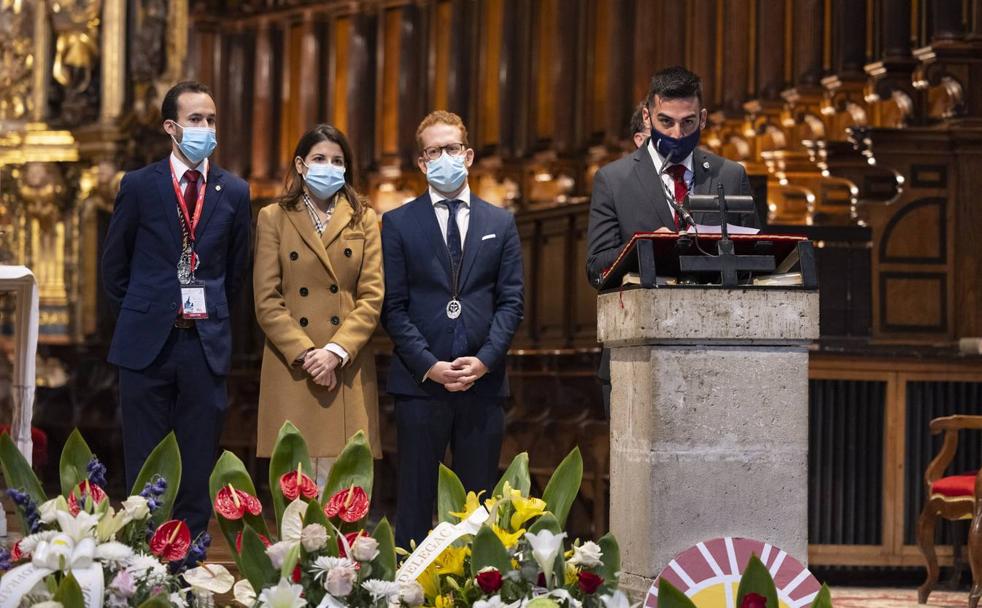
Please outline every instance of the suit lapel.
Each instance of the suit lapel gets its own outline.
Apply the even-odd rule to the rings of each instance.
[[[440,229],[428,191],[411,204],[416,204],[413,215],[420,229],[421,235],[429,244],[444,270],[449,284],[450,270],[450,263],[446,243]]]
[[[484,202],[473,194],[471,195],[467,232],[463,247],[459,285],[459,291],[463,291],[470,271],[484,242],[482,238],[486,222]]]
[[[717,168],[713,166],[712,161],[704,151],[697,147],[693,153],[693,168],[694,178],[693,193],[698,195],[715,194],[716,174]]]
[[[288,209],[286,214],[289,220],[303,241],[320,260],[332,278],[336,279],[336,275],[330,262],[324,243],[316,231],[310,218],[307,210],[303,203],[299,201],[294,208]]]
[[[334,210],[331,217],[321,236],[325,248],[338,238],[345,226],[350,223],[352,216],[352,207],[343,194],[337,197]]]
[[[640,183],[642,190],[646,195],[649,203],[654,209],[660,223],[653,228],[655,229],[662,226],[671,228],[675,226],[674,217],[669,210],[668,204],[665,198],[664,187],[652,161],[646,144],[634,152],[635,168],[635,173]]]
[[[225,191],[225,186],[223,182],[225,174],[216,164],[210,162],[209,167],[209,173],[206,184],[204,200],[204,204],[199,221],[195,231],[197,239],[201,239],[204,234],[208,224],[214,213]]]
[[[159,208],[164,218],[177,250],[181,252],[183,240],[177,208],[177,199],[173,187],[173,182],[170,167],[169,156],[156,164],[156,172],[158,176],[156,180],[157,192],[160,199]]]

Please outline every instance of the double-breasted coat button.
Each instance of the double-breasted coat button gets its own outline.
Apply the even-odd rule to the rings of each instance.
[[[296,251],[292,251],[291,253],[290,251],[290,258],[292,261],[296,261],[297,260],[299,256],[297,252]]]
[[[348,248],[345,248],[344,253],[345,256],[350,258],[352,255],[353,254],[352,249]]]
[[[300,296],[304,297],[308,296],[308,289],[305,287],[301,287],[299,290]]]
[[[339,325],[340,321],[339,317],[337,316],[332,316],[331,319],[331,323],[336,326]]]
[[[308,325],[308,321],[307,318],[303,317],[301,317],[299,321],[299,325],[300,323],[301,327],[305,327]]]
[[[332,284],[329,289],[332,294],[338,292],[338,287],[336,284]]]

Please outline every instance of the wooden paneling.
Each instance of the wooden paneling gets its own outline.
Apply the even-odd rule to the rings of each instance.
[[[483,0],[481,4],[481,23],[487,26],[482,28],[482,35],[480,41],[478,79],[478,107],[479,129],[475,143],[482,151],[493,152],[501,141],[502,121],[501,110],[503,106],[501,69],[503,60],[505,0]]]
[[[276,131],[273,127],[273,94],[274,90],[273,77],[275,65],[270,26],[267,20],[260,20],[258,24],[256,34],[254,83],[252,97],[253,110],[251,123],[253,128],[252,132],[251,159],[252,176],[259,181],[271,177],[272,153],[276,139]]]
[[[796,84],[817,86],[823,74],[823,50],[825,22],[824,0],[795,0],[793,18],[794,29],[793,60],[794,69],[793,80]]]

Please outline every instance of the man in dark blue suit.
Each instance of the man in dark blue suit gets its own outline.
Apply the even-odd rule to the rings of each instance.
[[[216,106],[207,88],[198,82],[182,82],[167,92],[161,107],[164,130],[173,140],[171,156],[123,177],[101,257],[104,289],[117,318],[108,360],[118,367],[127,486],[131,486],[153,447],[173,430],[180,447],[183,470],[174,516],[188,521],[194,536],[206,529],[211,512],[208,485],[227,405],[226,379],[230,366],[231,340],[229,309],[247,273],[251,240],[251,211],[248,184],[207,160],[217,143],[215,135]]]
[[[452,466],[467,490],[491,490],[497,471],[504,426],[502,403],[509,393],[504,359],[523,313],[523,277],[521,247],[513,215],[471,194],[467,182],[467,169],[474,161],[474,151],[467,145],[467,130],[458,115],[438,110],[425,117],[417,131],[418,165],[429,183],[428,191],[402,207],[382,215],[382,241],[386,289],[381,322],[396,346],[388,376],[387,391],[395,397],[399,464],[399,490],[395,540],[402,548],[425,537],[432,525],[439,465],[449,444],[452,455]]]

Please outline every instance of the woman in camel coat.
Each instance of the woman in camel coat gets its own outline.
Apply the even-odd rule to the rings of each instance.
[[[288,419],[303,432],[312,458],[327,459],[314,466],[322,484],[330,464],[343,448],[348,438],[360,429],[366,431],[375,457],[381,457],[379,440],[377,384],[374,354],[368,343],[378,323],[383,297],[383,284],[380,235],[376,214],[352,188],[353,155],[344,134],[329,125],[320,125],[300,137],[287,178],[287,194],[259,211],[254,276],[255,309],[258,321],[266,335],[261,374],[257,455],[270,456],[280,427]]]

